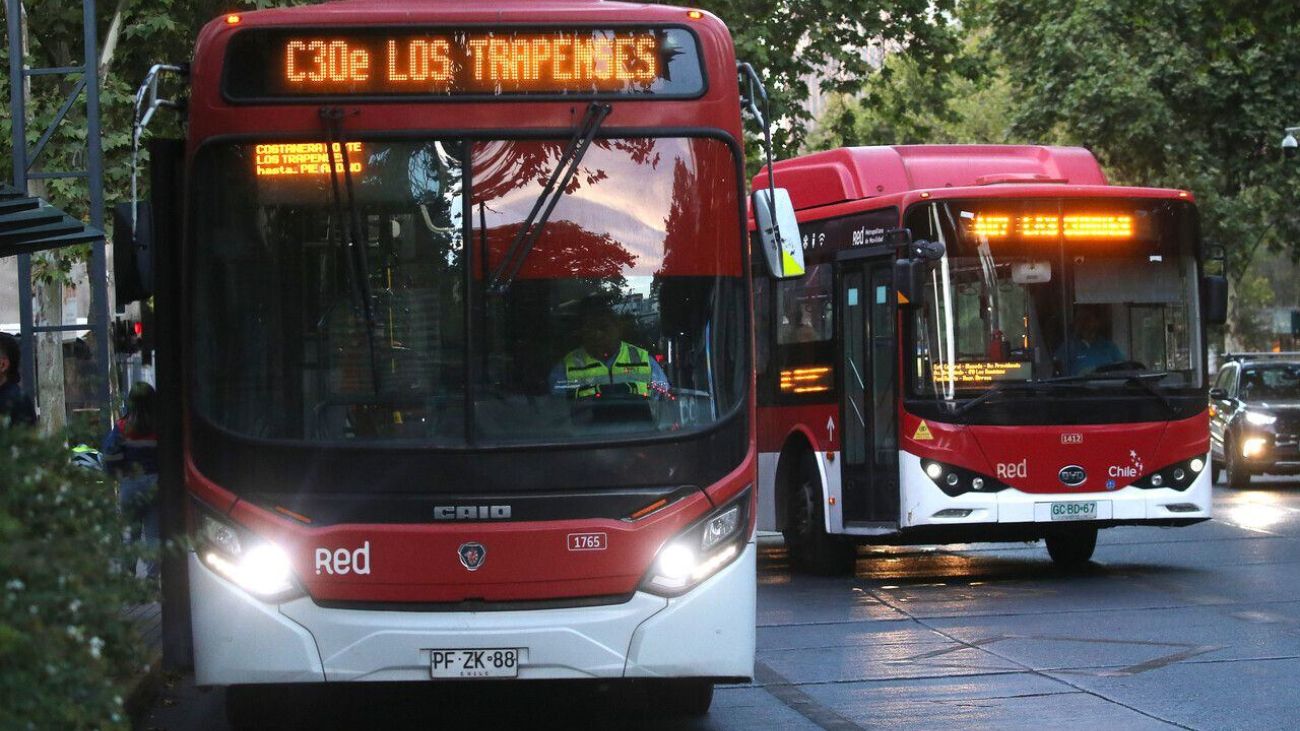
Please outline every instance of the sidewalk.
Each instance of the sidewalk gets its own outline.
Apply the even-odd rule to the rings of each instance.
[[[161,676],[162,642],[161,631],[161,605],[157,601],[133,606],[123,613],[134,622],[146,648],[146,666],[142,673],[136,678],[129,689],[125,702],[126,710],[130,717],[136,718],[151,705],[152,700],[158,689]]]

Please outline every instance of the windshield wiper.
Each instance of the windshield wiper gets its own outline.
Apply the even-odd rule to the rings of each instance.
[[[536,243],[552,212],[567,188],[595,136],[612,109],[610,105],[591,102],[575,133],[563,151],[552,173],[505,254],[500,265],[492,272],[488,282],[488,291],[498,294],[505,294]]]
[[[322,107],[319,112],[325,127],[327,160],[330,169],[331,187],[335,214],[340,225],[346,227],[346,249],[345,253],[355,294],[360,299],[366,334],[372,383],[375,394],[380,393],[379,372],[374,334],[376,328],[366,255],[361,238],[360,216],[356,203],[347,145],[343,133],[344,110],[338,107]],[[340,191],[339,177],[334,148],[338,144],[346,196],[346,217],[344,209],[344,198]],[[331,226],[331,239],[335,229]]]
[[[1177,410],[1166,394],[1154,383],[1168,376],[1169,372],[1144,372],[1122,371],[1106,372],[1102,371],[1070,376],[1061,376],[1035,380],[1035,384],[1081,383],[1111,380],[1121,380],[1127,385],[1136,385],[1161,402],[1171,415],[1177,414]]]

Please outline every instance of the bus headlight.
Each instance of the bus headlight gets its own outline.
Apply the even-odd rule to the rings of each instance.
[[[641,584],[641,589],[663,596],[676,596],[686,592],[716,573],[740,555],[747,541],[753,488],[747,488],[742,494],[684,530],[662,547]]]
[[[1141,489],[1170,488],[1181,491],[1187,489],[1195,480],[1205,467],[1205,460],[1200,457],[1192,457],[1163,467],[1133,482],[1132,486]]]
[[[231,524],[205,513],[201,516],[196,548],[200,560],[212,570],[256,597],[265,600],[280,600],[301,592],[293,572],[289,556],[283,549],[273,543],[255,538]]]
[[[990,476],[961,467],[928,459],[921,459],[921,465],[924,472],[945,495],[955,497],[974,491],[985,493],[999,492],[1008,488],[1008,485]]]

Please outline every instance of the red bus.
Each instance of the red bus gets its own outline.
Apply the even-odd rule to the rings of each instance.
[[[856,543],[932,543],[1045,540],[1052,559],[1068,565],[1090,560],[1099,528],[1126,525],[1184,526],[1210,518],[1205,324],[1222,321],[1227,284],[1204,274],[1196,208],[1186,191],[1109,185],[1096,160],[1084,149],[1028,146],[900,146],[835,149],[775,164],[775,183],[788,191],[797,212],[808,273],[800,279],[772,281],[755,269],[759,420],[760,530],[782,530],[795,563],[813,572],[832,573],[851,569]]]
[[[714,684],[751,678],[755,637],[755,440],[740,100],[732,40],[716,16],[683,8],[583,0],[411,4],[384,0],[248,12],[216,19],[201,32],[191,67],[184,169],[183,318],[184,484],[195,545],[187,560],[196,680],[201,686],[228,686],[232,714],[247,714],[279,684],[460,679],[626,679],[650,690],[657,709],[706,712]]]

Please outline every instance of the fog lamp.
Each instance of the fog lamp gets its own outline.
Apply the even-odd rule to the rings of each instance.
[[[1242,444],[1242,455],[1246,457],[1255,457],[1262,454],[1267,443],[1266,439],[1259,437],[1252,437],[1244,440]]]

